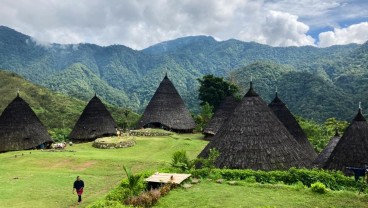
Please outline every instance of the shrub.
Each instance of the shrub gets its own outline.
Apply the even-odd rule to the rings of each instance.
[[[172,187],[172,184],[170,183],[165,184],[164,186],[160,187],[159,191],[160,191],[161,196],[164,196],[168,194]]]
[[[301,190],[305,189],[307,187],[300,181],[298,181],[298,182],[294,184],[294,189],[298,191]]]
[[[127,176],[128,182],[128,187],[130,191],[130,195],[134,195],[138,194],[140,190],[140,186],[139,184],[141,177],[141,175],[134,175],[132,174],[130,169],[123,166],[123,168]]]
[[[320,182],[316,182],[312,184],[311,185],[311,189],[313,192],[323,194],[327,192],[326,186],[322,183]]]
[[[241,170],[235,169],[214,169],[210,171],[204,168],[204,169],[191,170],[192,177],[208,178],[212,175],[216,175],[220,174],[222,179],[231,180],[245,180],[250,177],[255,177],[257,183],[277,183],[282,182],[291,185],[296,183],[299,181],[304,185],[310,187],[314,183],[319,181],[324,184],[328,188],[334,190],[358,190],[364,185],[364,181],[360,179],[357,183],[353,177],[348,177],[342,174],[342,172],[325,170],[311,169],[313,170],[292,168],[288,170],[284,171],[265,171],[245,169]]]
[[[140,195],[136,196],[132,196],[126,199],[124,202],[127,205],[131,205],[135,207],[151,207],[156,204],[161,196],[162,195],[160,190],[164,187],[164,186],[159,189],[153,189],[149,191],[143,192]],[[167,190],[166,188],[165,190]]]
[[[251,177],[247,177],[244,181],[248,183],[256,183],[257,181],[255,176],[249,176]]]
[[[175,168],[179,168],[180,170],[184,172],[191,169],[194,165],[194,161],[189,160],[189,158],[188,158],[185,150],[180,150],[182,151],[177,151],[173,153],[172,157],[171,166]]]
[[[130,190],[122,187],[118,187],[109,192],[105,198],[106,200],[111,201],[118,201],[122,202],[127,198],[130,196]]]

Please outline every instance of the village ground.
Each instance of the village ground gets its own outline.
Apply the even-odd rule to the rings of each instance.
[[[0,190],[0,203],[2,207],[84,207],[103,197],[125,177],[123,165],[130,167],[134,173],[146,171],[155,172],[170,166],[171,155],[178,150],[186,150],[190,158],[195,158],[207,143],[201,134],[186,134],[176,135],[157,137],[136,137],[137,143],[134,147],[119,149],[98,149],[92,147],[92,143],[78,144],[68,147],[62,152],[55,152],[35,150],[10,152],[0,154],[0,179],[1,183]],[[179,188],[160,200],[158,207],[211,207],[299,207],[303,204],[307,206],[302,207],[368,207],[368,199],[366,195],[350,192],[336,192],[332,191],[325,195],[320,195],[313,193],[308,189],[296,190],[291,186],[277,184],[273,185],[251,184],[232,186],[225,184],[218,184],[205,180],[187,190]],[[85,183],[84,202],[78,206],[76,202],[77,196],[72,194],[72,185],[77,175],[81,176]]]

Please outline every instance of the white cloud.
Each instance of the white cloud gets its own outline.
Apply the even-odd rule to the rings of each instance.
[[[310,36],[306,35],[309,29],[308,25],[298,21],[298,17],[297,16],[286,13],[274,11],[268,11],[265,18],[257,28],[252,28],[257,30],[251,32],[243,31],[241,37],[242,39],[255,41],[273,46],[293,46],[314,45],[314,39]]]
[[[326,47],[334,45],[340,45],[352,43],[358,43],[360,44],[366,42],[368,39],[368,22],[363,22],[361,23],[348,26],[350,27],[344,28],[336,28],[332,31],[324,32],[319,34],[319,41],[318,46],[322,47]]]
[[[39,42],[47,42],[67,44],[74,43],[91,43],[102,45],[122,44],[137,49],[141,49],[156,43],[184,36],[195,35],[209,35],[222,40],[234,38],[246,41],[254,41],[275,46],[290,46],[313,45],[314,39],[306,34],[310,26],[310,22],[328,19],[326,15],[331,14],[338,8],[345,8],[346,12],[353,5],[347,0],[327,0],[322,2],[318,0],[303,0],[299,1],[285,0],[189,0],[174,1],[170,0],[136,0],[132,1],[110,0],[65,0],[61,1],[53,0],[0,0],[0,25],[5,25],[31,36]],[[354,7],[356,12],[358,7]]]

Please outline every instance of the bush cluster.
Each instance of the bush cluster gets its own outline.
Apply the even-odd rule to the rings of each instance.
[[[132,187],[132,181],[129,181],[129,178],[123,179],[119,186],[110,191],[104,199],[97,201],[89,206],[87,207],[90,208],[116,207],[124,207],[124,205],[131,205],[135,207],[151,207],[158,202],[159,198],[168,194],[171,189],[175,187],[175,184],[168,183],[164,185],[157,189],[146,190],[147,187],[142,178],[146,178],[153,173],[148,172],[144,173],[132,175],[130,177],[131,179],[133,175],[137,180],[139,177],[139,180],[134,182],[134,184]]]
[[[124,203],[127,205],[131,205],[135,207],[151,207],[157,203],[161,196],[165,196],[174,186],[173,184],[169,183],[168,183],[158,189],[152,189],[148,191],[143,192],[139,195],[137,196],[133,196],[126,199]]]
[[[302,182],[306,186],[311,187],[311,184],[318,182],[323,183],[328,188],[332,190],[357,190],[365,184],[361,181],[356,182],[353,177],[348,177],[344,175],[338,171],[334,171],[314,169],[311,170],[307,169],[302,169],[292,168],[286,171],[267,171],[244,169],[245,170],[233,169],[213,169],[210,173],[207,169],[202,169],[192,170],[190,173],[195,177],[207,178],[211,178],[211,175],[220,176],[224,179],[229,180],[246,180],[254,177],[256,182],[261,183],[275,183],[282,182],[289,185],[297,183],[298,181]]]
[[[317,182],[312,184],[311,185],[311,189],[313,192],[323,194],[327,192],[326,186],[322,183],[321,182]]]

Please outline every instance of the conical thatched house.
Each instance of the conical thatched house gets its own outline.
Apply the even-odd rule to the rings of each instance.
[[[276,91],[276,95],[272,102],[269,105],[269,106],[281,122],[282,122],[289,132],[296,140],[301,146],[303,150],[309,158],[313,161],[317,156],[317,155],[313,147],[302,129],[292,114],[287,107],[284,102],[279,99],[277,92]]]
[[[48,134],[47,130],[30,107],[18,94],[16,98],[5,108],[0,118],[0,152],[19,150],[32,149],[37,147],[42,144],[52,143],[53,141]]]
[[[99,98],[95,95],[89,102],[85,108],[76,124],[73,129],[69,137],[73,142],[86,142],[95,140],[97,138],[108,136],[114,136],[118,134],[116,130],[117,126],[109,111],[106,108]]]
[[[368,165],[368,124],[361,112],[361,109],[359,109],[358,113],[355,117],[352,122],[346,130],[334,149],[331,154],[323,168],[328,169],[340,170],[347,174],[353,174],[345,168],[348,167],[365,168],[366,165]]]
[[[177,132],[192,132],[195,127],[195,123],[191,115],[173,84],[168,78],[166,74],[149,103],[144,112],[140,120],[138,121],[137,128],[160,128]]]
[[[262,99],[258,95],[253,89],[251,82],[251,87],[242,100],[234,110],[226,122],[221,127],[217,133],[205,148],[198,156],[207,158],[210,149],[215,148],[221,153],[215,162],[216,167],[223,168],[241,169],[270,170],[284,170],[293,167],[309,167],[312,161],[305,155],[300,146],[277,117]]]
[[[337,128],[335,134],[331,139],[327,145],[324,149],[318,156],[313,163],[313,166],[318,168],[322,168],[324,166],[331,154],[334,149],[339,141],[341,137],[339,134]]]
[[[206,136],[206,138],[210,139],[210,137],[215,135],[221,126],[232,112],[235,108],[239,102],[232,96],[227,96],[224,100],[218,107],[212,118],[208,123],[206,127],[203,131],[203,132]]]

